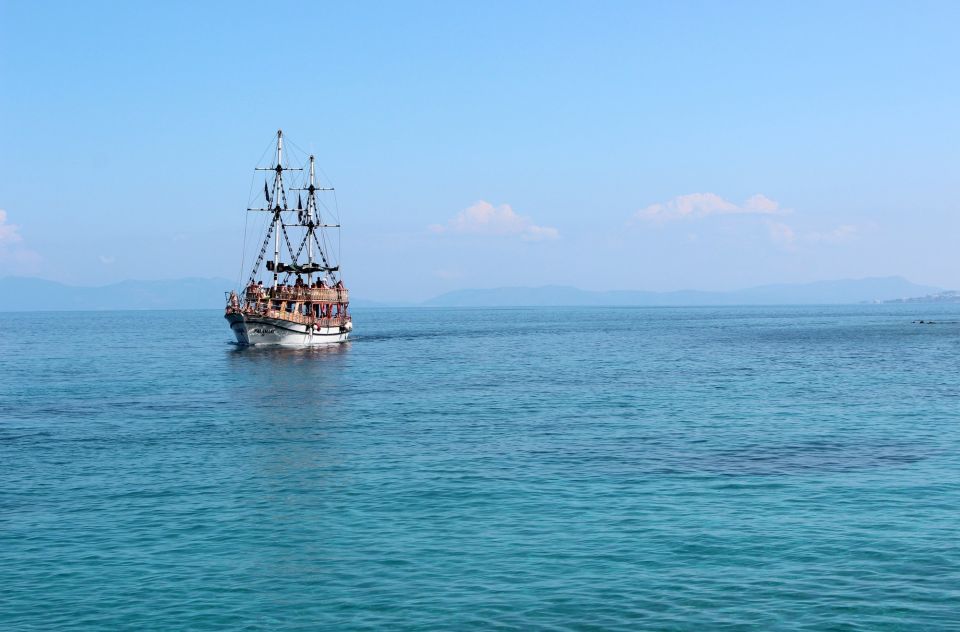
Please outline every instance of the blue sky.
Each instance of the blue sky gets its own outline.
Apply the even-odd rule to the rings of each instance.
[[[960,289],[960,84],[959,3],[516,2],[454,3],[28,3],[0,2],[0,274],[34,275],[77,284],[100,284],[126,278],[238,277],[251,170],[279,126],[299,146],[314,153],[337,189],[341,218],[343,276],[356,295],[372,299],[418,299],[456,288],[556,284],[613,289],[726,289],[766,283],[899,274],[919,282]]]

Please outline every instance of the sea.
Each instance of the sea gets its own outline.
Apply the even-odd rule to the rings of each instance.
[[[220,311],[0,313],[0,630],[960,630],[960,306],[910,304],[813,307],[430,309],[355,309],[355,332],[349,344],[311,349],[237,348]]]

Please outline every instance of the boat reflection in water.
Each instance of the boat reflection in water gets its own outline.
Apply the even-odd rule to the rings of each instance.
[[[351,379],[351,373],[347,370],[352,343],[348,343],[302,347],[231,344],[225,359],[231,370],[226,372],[232,400],[260,413],[260,419],[272,419],[277,416],[286,417],[313,418],[333,413],[344,399],[344,390]],[[290,406],[277,406],[278,402],[291,402]]]
[[[286,360],[293,359],[302,359],[306,360],[346,355],[353,344],[348,341],[341,344],[335,344],[304,346],[256,345],[246,345],[238,343],[230,343],[229,353],[232,359],[244,358],[253,361],[258,361],[280,359]]]

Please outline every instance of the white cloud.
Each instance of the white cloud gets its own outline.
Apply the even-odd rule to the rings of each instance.
[[[777,202],[761,194],[755,194],[748,199],[744,204],[740,212],[748,213],[771,214],[782,214],[788,212],[786,209],[782,209]]]
[[[779,222],[769,221],[767,225],[770,238],[773,242],[789,248],[793,246],[797,238],[796,231],[790,226],[784,223]]]
[[[560,236],[557,228],[537,225],[528,217],[517,214],[507,203],[496,206],[481,200],[459,213],[444,225],[435,224],[428,227],[432,232],[502,236],[518,236],[525,240],[532,241],[555,239]]]
[[[524,230],[522,234],[525,239],[534,240],[555,239],[559,237],[559,233],[558,228],[534,225],[529,225]]]
[[[7,223],[7,214],[5,210],[0,209],[0,244],[4,244],[17,243],[22,241],[22,237],[19,233],[19,226]]]
[[[99,255],[98,258],[101,263],[105,265],[112,265],[115,261],[115,257],[106,255]]]
[[[23,239],[19,232],[19,226],[9,223],[7,214],[5,210],[0,209],[0,275],[7,273],[36,273],[41,261],[40,255],[33,251],[22,246]]]
[[[749,214],[770,215],[784,214],[790,212],[780,207],[777,202],[761,194],[755,194],[739,206],[713,193],[693,193],[678,196],[664,203],[656,203],[634,213],[634,219],[658,221],[666,221],[699,218],[715,215]]]
[[[769,237],[772,242],[788,250],[794,250],[802,244],[834,244],[848,241],[856,237],[861,230],[857,225],[845,224],[824,232],[802,232],[776,218],[793,213],[790,209],[783,208],[779,203],[759,193],[752,196],[739,205],[712,193],[694,193],[678,196],[664,203],[656,203],[634,213],[634,219],[660,223],[669,221],[697,219],[712,216],[753,215],[762,219]]]

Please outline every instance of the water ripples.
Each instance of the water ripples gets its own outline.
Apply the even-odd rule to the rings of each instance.
[[[943,305],[921,315],[910,306],[844,308],[610,309],[357,311],[357,337],[350,345],[306,350],[236,348],[216,312],[77,314],[77,331],[99,333],[89,338],[36,324],[55,315],[0,315],[0,446],[0,621],[5,629],[411,629],[939,630],[960,628],[960,522],[960,431],[956,425],[960,359],[956,327],[918,327],[913,319],[956,320],[958,309]],[[591,322],[591,335],[572,340],[569,322]]]

